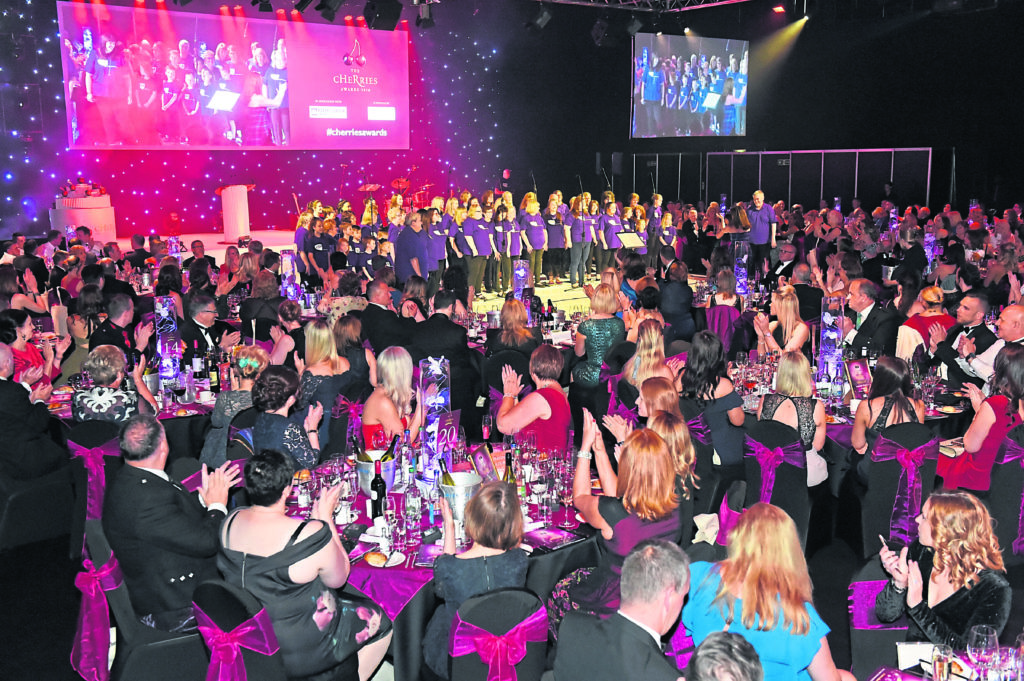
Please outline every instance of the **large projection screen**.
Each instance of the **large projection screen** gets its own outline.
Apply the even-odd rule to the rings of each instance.
[[[68,140],[70,148],[147,149],[241,148],[246,149],[409,149],[409,31],[373,31],[365,27],[324,25],[277,19],[253,19],[236,15],[224,5],[219,15],[172,12],[167,10],[108,6],[101,3],[57,2],[67,109]]]
[[[747,83],[749,43],[743,40],[639,33],[634,37],[631,138],[654,138],[700,136],[742,136],[746,134]]]

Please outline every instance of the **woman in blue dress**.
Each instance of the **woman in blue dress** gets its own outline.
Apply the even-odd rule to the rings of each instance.
[[[728,557],[720,563],[695,562],[691,567],[689,599],[682,613],[682,621],[697,646],[712,632],[725,630],[742,635],[758,652],[764,671],[764,681],[853,681],[853,674],[835,667],[826,636],[830,630],[816,611],[811,601],[812,585],[794,523],[784,511],[770,504],[757,503],[743,514],[728,535]]]

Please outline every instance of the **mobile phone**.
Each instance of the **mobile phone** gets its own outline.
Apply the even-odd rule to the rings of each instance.
[[[889,549],[891,550],[886,540],[883,536],[879,534],[878,536],[884,548]]]
[[[355,546],[368,527],[365,523],[350,523],[342,533],[341,540],[342,545],[346,552],[350,552]]]

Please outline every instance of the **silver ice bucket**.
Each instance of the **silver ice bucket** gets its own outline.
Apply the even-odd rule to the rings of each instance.
[[[440,485],[442,492],[451,508],[454,520],[460,523],[465,521],[465,508],[467,503],[480,487],[482,483],[482,477],[474,472],[456,472],[451,474],[456,485]]]

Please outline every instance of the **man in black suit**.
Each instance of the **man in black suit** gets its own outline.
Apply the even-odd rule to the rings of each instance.
[[[990,308],[989,301],[985,292],[979,289],[971,289],[965,293],[956,310],[957,323],[946,332],[937,324],[932,326],[926,339],[930,358],[930,366],[940,365],[944,367],[950,387],[957,387],[969,383],[981,387],[985,380],[970,366],[975,357],[967,358],[971,353],[982,355],[996,343],[997,338],[994,332],[986,326],[984,322]],[[970,342],[970,352],[966,351]]]
[[[50,417],[46,402],[49,398],[52,387],[49,383],[41,383],[33,390],[29,390],[30,381],[38,381],[42,373],[40,368],[30,369],[22,375],[22,382],[13,381],[14,364],[12,351],[8,345],[0,343],[0,440],[5,444],[0,450],[0,470],[14,479],[26,480],[38,477],[54,471],[67,464],[68,458],[67,451],[56,443],[50,435]]]
[[[121,349],[130,360],[136,360],[147,347],[155,325],[151,322],[133,326],[134,306],[130,297],[123,294],[114,294],[107,305],[108,318],[91,334],[89,347],[90,351],[101,345],[112,345]]]
[[[957,364],[962,366],[964,362],[971,375],[967,380],[978,385],[977,380],[990,384],[994,373],[994,366],[997,355],[1008,345],[1024,345],[1024,306],[1017,304],[1005,306],[996,322],[996,338],[984,349],[980,349],[979,341],[982,334],[965,335],[955,347],[958,354]],[[983,324],[979,327],[990,332],[988,327]],[[989,385],[989,393],[993,386]],[[946,349],[942,347],[944,354]]]
[[[689,565],[687,557],[678,546],[666,541],[646,541],[639,544],[627,557],[623,565],[621,580],[621,604],[616,614],[604,620],[570,611],[560,626],[553,676],[554,681],[621,681],[625,679],[643,679],[651,681],[674,681],[682,678],[681,672],[663,653],[660,640],[678,620],[689,586]]]
[[[125,260],[134,268],[140,268],[144,266],[146,261],[152,254],[145,249],[145,237],[140,234],[132,234],[131,239],[132,251],[126,255]]]
[[[797,263],[797,248],[795,244],[786,242],[781,242],[778,249],[779,255],[779,261],[768,272],[766,279],[770,290],[774,290],[780,287],[780,282],[789,280],[793,277],[793,273]]]
[[[687,665],[686,681],[762,681],[764,677],[763,668],[756,650],[743,636],[730,632],[721,631],[710,633],[697,648]]]
[[[115,260],[109,257],[101,259],[97,262],[97,266],[101,268],[102,272],[102,281],[101,286],[104,298],[108,302],[114,295],[121,294],[129,296],[135,304],[137,298],[137,294],[133,286],[127,282],[116,278],[117,264]]]
[[[44,291],[49,274],[44,259],[36,255],[37,249],[37,242],[33,239],[29,239],[24,243],[22,255],[15,258],[13,265],[19,272],[32,271],[37,283],[37,290],[33,293],[40,293]]]
[[[673,263],[678,262],[675,256],[675,249],[671,246],[662,246],[659,252],[657,278],[660,285],[668,281],[668,272]]]
[[[182,267],[187,270],[197,259],[205,259],[208,261],[211,271],[215,271],[216,265],[215,259],[211,256],[205,254],[205,244],[200,240],[196,240],[191,243],[191,249],[193,256],[183,260]]]
[[[184,344],[183,361],[187,366],[195,356],[204,356],[212,347],[219,347],[226,352],[239,343],[242,334],[226,321],[217,319],[217,313],[215,301],[210,295],[200,293],[195,295],[190,299],[187,312],[188,318],[180,328],[181,339]]]
[[[441,290],[435,294],[433,301],[434,314],[416,326],[412,345],[409,349],[415,364],[428,357],[445,357],[449,362],[451,385],[451,408],[461,410],[461,420],[470,436],[474,436],[474,425],[480,423],[475,414],[480,379],[478,365],[474,363],[468,343],[468,336],[466,328],[450,320],[456,299],[455,292]]]
[[[414,320],[399,317],[394,310],[390,286],[379,276],[367,284],[366,293],[368,304],[361,317],[364,335],[377,355],[389,346],[409,346],[417,325]]]
[[[126,463],[114,476],[106,491],[102,521],[104,531],[122,570],[134,610],[144,623],[155,628],[170,631],[183,631],[196,627],[192,611],[192,599],[194,588],[205,580],[218,578],[216,559],[219,546],[218,530],[226,514],[227,493],[239,476],[238,468],[228,463],[212,472],[203,467],[203,479],[198,498],[170,479],[164,470],[169,450],[163,427],[154,416],[139,414],[127,419],[120,436],[120,447]]]
[[[804,263],[794,266],[792,284],[798,298],[800,315],[802,320],[807,321],[815,320],[820,318],[822,302],[824,295],[823,290],[811,284],[811,271],[810,266]]]
[[[879,291],[877,286],[871,281],[862,278],[853,280],[850,284],[847,296],[848,307],[854,313],[853,317],[847,316],[842,321],[842,328],[845,338],[844,344],[857,352],[858,356],[865,350],[874,351],[882,355],[895,355],[897,335],[900,322],[896,313],[878,304]]]

